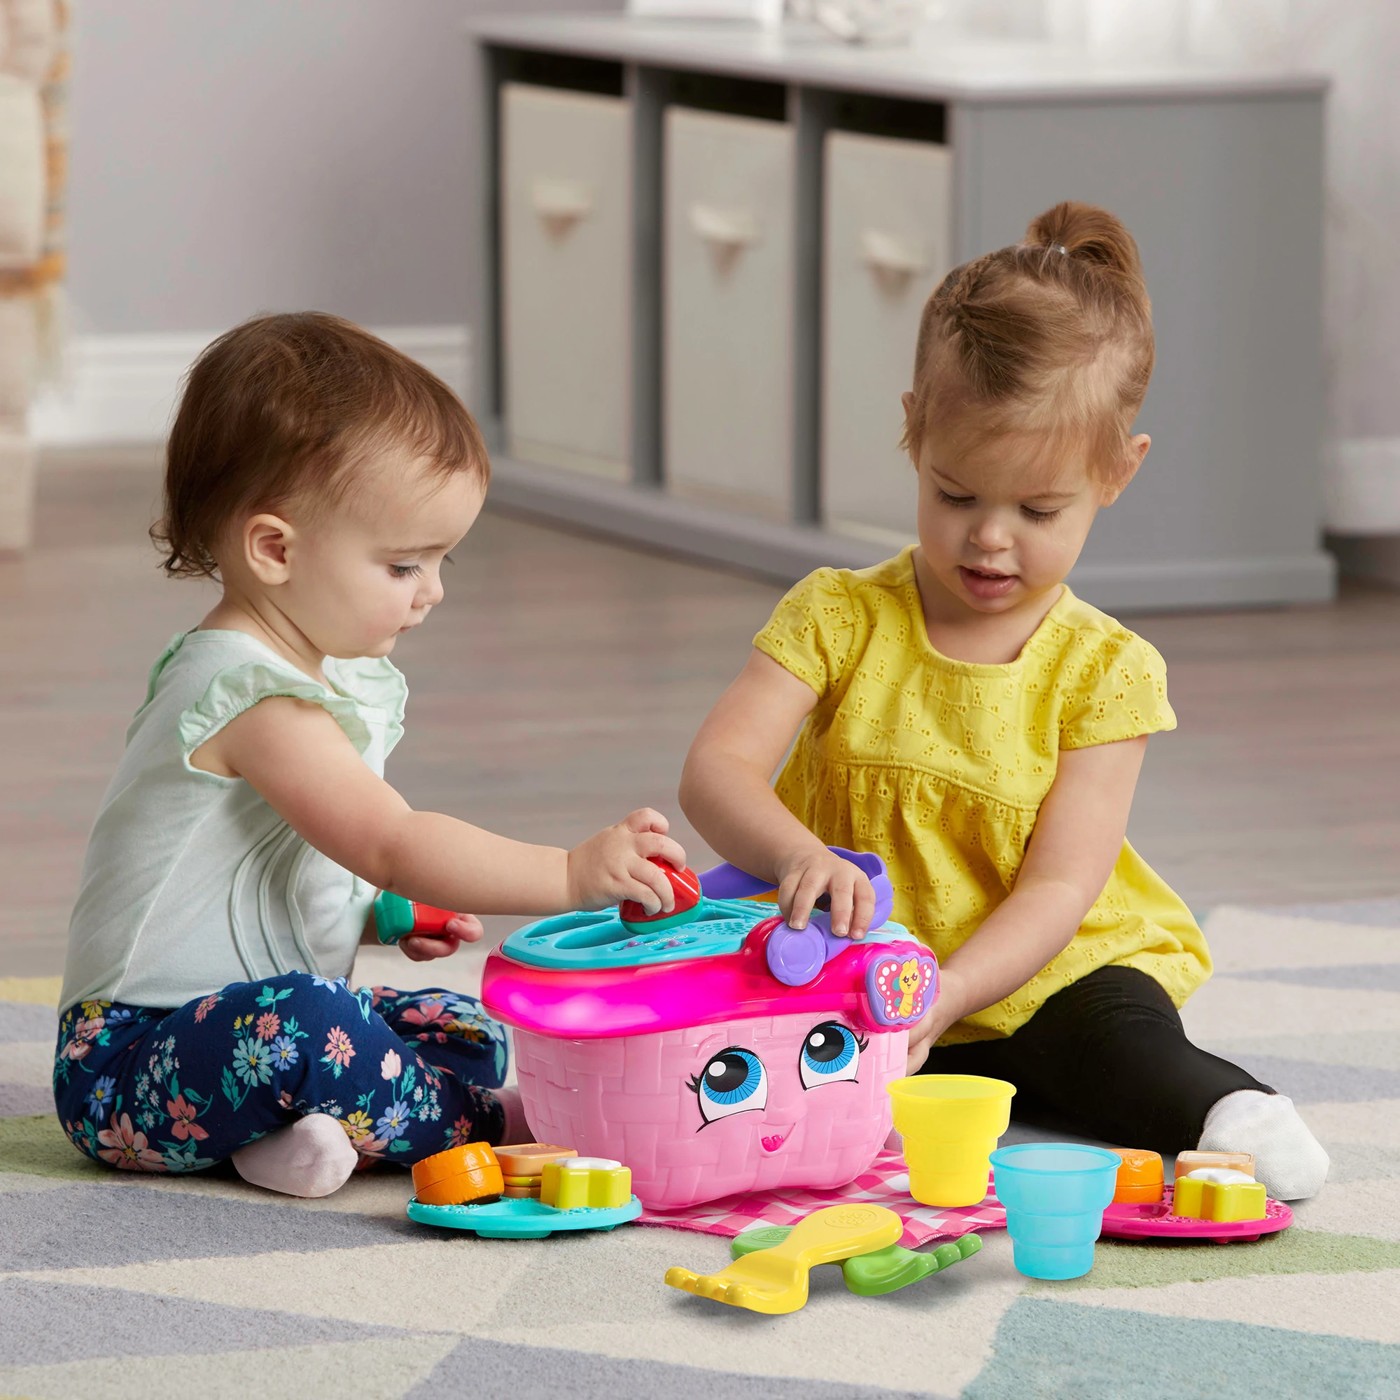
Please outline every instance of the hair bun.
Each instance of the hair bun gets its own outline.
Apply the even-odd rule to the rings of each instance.
[[[1077,201],[1063,201],[1033,219],[1028,227],[1025,241],[1031,245],[1062,248],[1068,256],[1104,267],[1124,277],[1142,282],[1142,266],[1136,242],[1125,226],[1115,215],[1100,207]]]

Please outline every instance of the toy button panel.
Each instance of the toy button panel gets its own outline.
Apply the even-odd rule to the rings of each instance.
[[[548,918],[514,931],[502,944],[502,953],[516,962],[563,972],[630,967],[738,953],[755,925],[773,913],[773,906],[744,899],[704,899],[697,917],[682,926],[663,928],[650,932],[623,924],[617,907],[595,912],[574,912]],[[887,942],[909,937],[902,927],[892,924],[866,934],[866,942]]]

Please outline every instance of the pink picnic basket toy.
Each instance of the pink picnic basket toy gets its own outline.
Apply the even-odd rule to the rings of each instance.
[[[640,923],[624,908],[550,918],[518,930],[486,959],[482,999],[490,1013],[514,1028],[517,1069],[526,1116],[537,1138],[575,1147],[582,1155],[615,1158],[631,1168],[634,1194],[651,1210],[681,1207],[741,1191],[844,1186],[871,1165],[892,1127],[886,1084],[904,1074],[909,1027],[931,1007],[939,988],[936,960],[902,926],[888,921],[893,895],[880,858],[839,850],[870,875],[878,898],[871,931],[860,943],[835,937],[819,911],[804,930],[792,929],[766,904],[743,898],[772,888],[726,864],[699,876],[702,893],[691,910]]]

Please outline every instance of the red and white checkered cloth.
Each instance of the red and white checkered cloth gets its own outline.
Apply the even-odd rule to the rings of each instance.
[[[802,1190],[739,1193],[726,1198],[672,1210],[644,1210],[636,1223],[660,1225],[732,1237],[756,1225],[792,1225],[816,1209],[844,1202],[866,1202],[888,1206],[902,1217],[906,1227],[899,1243],[911,1248],[933,1241],[951,1240],[970,1232],[1006,1228],[1006,1211],[989,1189],[987,1197],[975,1206],[952,1208],[931,1207],[916,1202],[909,1194],[909,1176],[901,1153],[883,1150],[869,1169],[846,1186],[824,1191]]]

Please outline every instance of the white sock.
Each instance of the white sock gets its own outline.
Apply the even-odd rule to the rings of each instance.
[[[343,1185],[355,1169],[358,1155],[339,1120],[328,1114],[315,1113],[307,1115],[286,1127],[275,1131],[235,1152],[231,1158],[239,1175],[249,1183],[284,1194],[312,1198],[329,1195]]]
[[[1328,1155],[1303,1121],[1289,1097],[1252,1090],[1239,1090],[1222,1098],[1208,1111],[1197,1150],[1251,1152],[1255,1158],[1255,1178],[1264,1184],[1269,1195],[1279,1200],[1290,1201],[1313,1197],[1322,1187],[1330,1165]]]

